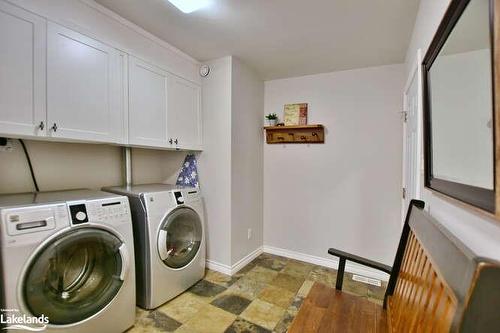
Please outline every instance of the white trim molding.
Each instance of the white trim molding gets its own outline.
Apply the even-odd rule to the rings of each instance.
[[[255,250],[237,262],[236,264],[232,265],[231,272],[233,273],[230,275],[233,275],[243,268],[251,262],[261,254],[263,253],[263,247],[260,247]]]
[[[330,268],[337,269],[339,260],[335,257],[332,256],[332,259],[328,259],[316,256],[306,254],[298,252],[270,246],[263,246],[263,252],[271,254],[289,258],[313,264]],[[389,281],[389,275],[383,272],[367,267],[354,263],[346,262],[345,271],[351,273],[367,277],[384,281]]]
[[[232,276],[247,265],[261,254],[263,253],[263,248],[259,247],[238,261],[238,262],[231,266],[207,259],[206,264],[207,268],[224,274]]]
[[[207,268],[224,274],[232,276],[247,265],[261,254],[263,253],[267,253],[293,259],[317,265],[334,269],[338,269],[338,258],[332,256],[331,259],[324,258],[284,249],[270,246],[264,246],[258,248],[231,266],[207,259],[206,262]],[[351,273],[378,280],[385,281],[389,281],[389,274],[358,264],[347,262],[346,264],[345,271]]]
[[[232,270],[230,266],[223,264],[207,259],[206,262],[206,267],[211,270],[224,274],[229,275],[231,275]]]
[[[409,73],[405,86],[403,94],[403,112],[409,112],[409,102],[408,97],[412,83],[416,80],[417,88],[417,115],[416,119],[417,123],[417,139],[416,152],[417,156],[413,156],[410,160],[414,160],[416,164],[415,194],[409,193],[405,195],[421,200],[424,181],[423,141],[423,102],[422,79],[422,63],[423,59],[422,53],[422,49],[418,48],[416,55],[416,58]],[[406,164],[409,159],[407,148],[407,139],[408,123],[403,121],[403,135],[402,142],[403,146],[402,173],[402,186],[408,190]],[[403,226],[406,218],[406,198],[401,198],[401,226]]]

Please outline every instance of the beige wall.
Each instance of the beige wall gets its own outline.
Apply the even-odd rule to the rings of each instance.
[[[210,264],[221,265],[226,269],[230,269],[240,260],[262,246],[263,225],[262,220],[262,119],[264,83],[253,71],[235,57],[224,57],[207,63],[211,69],[210,75],[203,79],[203,133],[204,150],[200,157],[200,181],[206,206],[207,242],[207,256]],[[252,229],[252,239],[247,238],[248,229]]]
[[[265,113],[276,113],[282,118],[284,103],[309,103],[308,123],[313,124],[323,124],[326,129],[325,144],[310,144],[264,145],[264,246],[275,248],[328,259],[327,248],[332,247],[388,264],[392,263],[400,234],[402,140],[402,120],[400,114],[404,81],[404,65],[391,65],[269,81],[265,82]]]
[[[263,135],[262,130],[263,122],[262,111],[264,107],[264,83],[252,69],[247,66],[238,59],[233,56],[232,67],[232,124],[231,135],[232,139],[231,170],[232,174],[231,189],[232,210],[231,215],[231,240],[232,244],[231,263],[233,265],[246,256],[259,248],[263,245]],[[248,240],[248,229],[251,229],[251,236]]]
[[[205,207],[207,232],[206,236],[207,244],[207,257],[209,261],[228,266],[231,266],[231,66],[232,60],[230,56],[207,62],[211,69],[210,75],[202,79],[203,144],[204,150],[199,159],[200,173],[200,186],[203,191]]]
[[[35,174],[41,191],[47,191],[80,188],[87,188],[98,189],[104,186],[120,185],[122,181],[122,148],[117,146],[33,141],[25,140],[26,145],[31,158]],[[133,181],[137,184],[143,183],[164,182],[170,183],[175,181],[186,153],[140,149],[133,149]],[[0,152],[0,193],[15,193],[33,191],[34,189],[26,160],[21,146],[17,140],[13,140],[14,151],[10,152]]]

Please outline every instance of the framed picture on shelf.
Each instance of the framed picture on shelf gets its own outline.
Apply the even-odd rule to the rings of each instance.
[[[307,125],[307,121],[308,105],[307,103],[299,103],[295,104],[285,104],[284,109],[284,115],[283,119],[285,126]]]

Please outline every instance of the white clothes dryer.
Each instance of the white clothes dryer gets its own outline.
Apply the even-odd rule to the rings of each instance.
[[[156,308],[184,291],[203,278],[205,271],[205,237],[203,203],[198,188],[159,184],[149,184],[124,187],[116,187],[106,188],[102,190],[128,196],[130,201],[133,223],[136,254],[137,294],[137,304],[142,307],[148,309]]]

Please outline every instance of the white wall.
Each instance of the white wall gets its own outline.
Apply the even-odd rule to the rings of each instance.
[[[469,209],[465,208],[461,205],[440,197],[427,190],[423,190],[423,199],[426,203],[427,208],[432,215],[474,251],[479,255],[500,260],[500,223],[485,215]],[[407,59],[406,66],[408,73],[414,64],[418,48],[422,48],[424,55],[451,0],[421,0],[419,11],[409,49],[406,58]]]
[[[210,75],[202,80],[203,141],[205,150],[200,154],[199,161],[200,185],[204,198],[206,214],[207,240],[207,256],[208,260],[225,265],[231,265],[231,65],[231,57],[225,57],[206,63],[211,67]]]
[[[208,256],[209,263],[220,265],[229,270],[240,260],[262,246],[262,135],[263,83],[250,68],[234,57],[224,57],[207,63],[211,69],[210,75],[202,80],[203,88],[203,122],[204,150],[200,155],[200,184],[205,200],[206,208]],[[247,240],[247,231],[251,227],[253,235],[251,239]]]
[[[265,83],[265,114],[275,112],[282,117],[284,104],[303,102],[309,103],[308,123],[313,124],[323,124],[326,128],[326,144],[310,145],[264,145],[264,245],[331,259],[326,253],[330,246],[386,263],[391,265],[400,235],[401,170],[402,148],[402,123],[400,114],[404,81],[404,65],[392,65],[270,81]]]
[[[449,4],[450,0],[420,0],[419,10],[417,16],[411,40],[406,55],[406,65],[407,73],[409,73],[416,60],[417,50],[422,49],[424,55],[431,42],[434,35]]]
[[[262,111],[264,107],[264,84],[254,71],[233,56],[232,67],[232,127],[231,131],[232,153],[232,179],[231,186],[232,212],[231,216],[232,222],[231,234],[232,250],[231,256],[233,265],[250,253],[261,247],[263,243],[263,139],[262,130],[263,122]],[[251,229],[251,239],[247,237],[248,229]]]
[[[47,191],[82,188],[99,189],[104,186],[122,185],[123,179],[122,150],[119,146],[66,143],[61,143],[25,140],[25,144],[30,155],[35,174],[41,191]],[[133,180],[135,184],[164,182],[169,183],[175,182],[186,153],[140,149],[132,149],[133,165]],[[30,173],[22,148],[17,140],[13,140],[14,151],[10,152],[0,152],[0,193],[17,193],[34,191]]]

